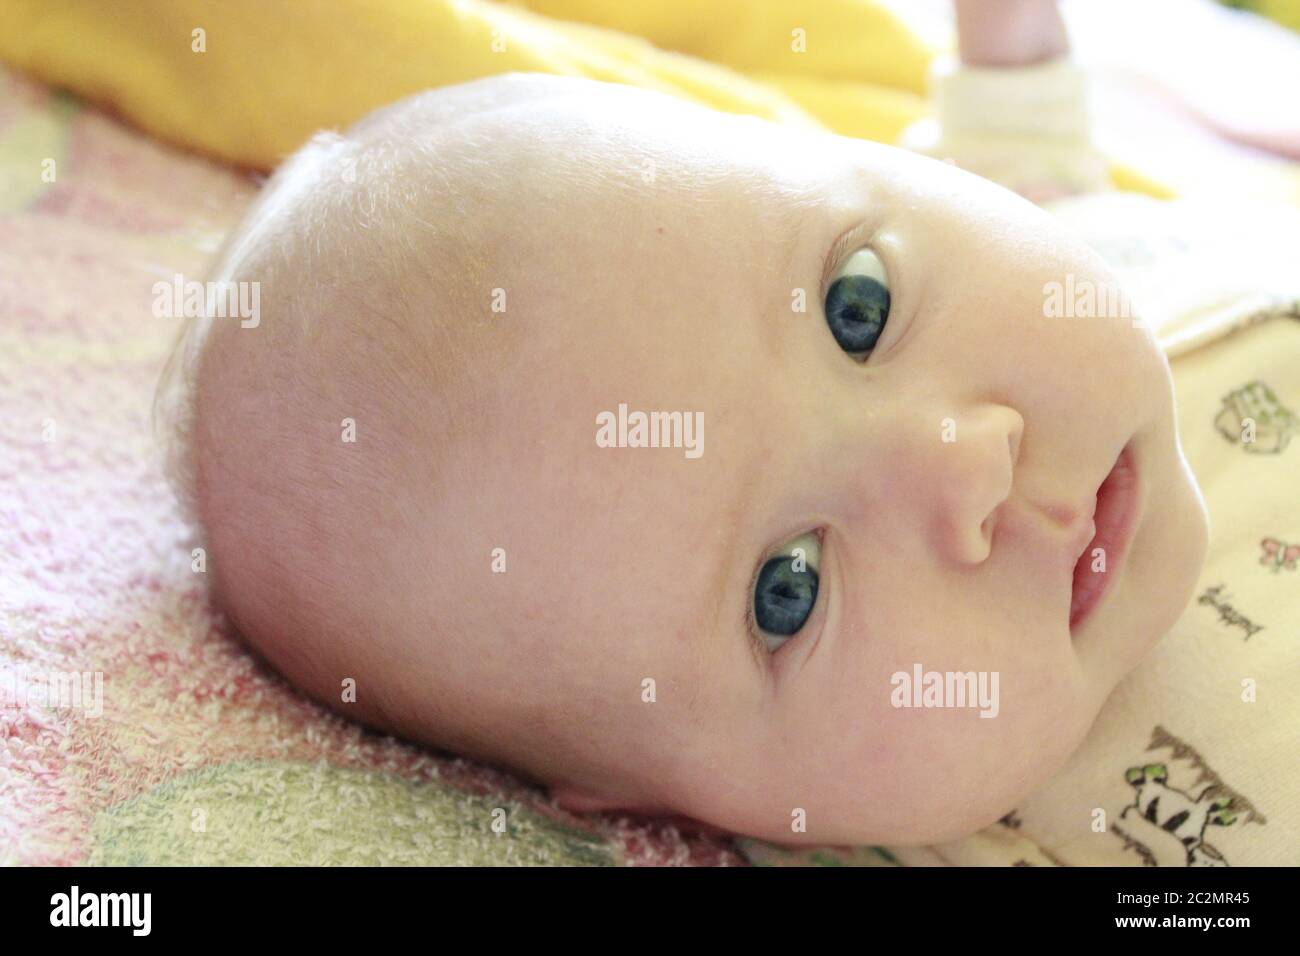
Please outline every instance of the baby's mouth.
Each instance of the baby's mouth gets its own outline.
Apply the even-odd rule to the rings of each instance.
[[[1122,566],[1137,523],[1139,494],[1138,472],[1131,445],[1126,445],[1097,491],[1092,523],[1093,533],[1076,562],[1073,573],[1073,584],[1069,624],[1073,634],[1099,605]]]

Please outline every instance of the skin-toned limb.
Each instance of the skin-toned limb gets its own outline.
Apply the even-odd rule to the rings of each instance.
[[[1068,37],[1056,0],[954,0],[961,60],[968,65],[994,67],[1036,64],[1059,58],[1069,53]]]

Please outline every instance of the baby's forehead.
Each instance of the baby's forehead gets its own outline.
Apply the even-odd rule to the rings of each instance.
[[[637,196],[669,203],[713,203],[755,188],[767,203],[805,201],[817,195],[831,171],[844,166],[841,154],[852,142],[839,137],[786,128],[754,117],[722,113],[668,96],[621,85],[534,75],[512,75],[430,92],[395,104],[365,119],[349,133],[361,147],[405,153],[411,161],[396,167],[371,165],[372,175],[406,177],[456,187],[459,171],[469,172],[475,183],[464,183],[466,195],[483,209],[508,207],[528,197],[538,208],[516,208],[514,219],[541,212],[578,212],[609,191],[628,201]]]
[[[338,204],[344,229],[368,239],[357,218],[375,200],[386,205],[387,239],[369,248],[408,312],[446,330],[433,335],[431,349],[452,349],[465,364],[490,374],[512,353],[580,368],[603,359],[599,349],[649,333],[690,335],[672,315],[708,303],[740,309],[762,297],[788,305],[792,288],[820,278],[814,271],[838,234],[867,217],[904,219],[919,211],[930,229],[958,224],[957,214],[986,203],[974,177],[899,151],[834,136],[785,130],[761,120],[721,114],[643,91],[589,82],[504,77],[499,81],[434,92],[397,106],[356,130],[358,154],[383,160],[361,164],[359,201]]]

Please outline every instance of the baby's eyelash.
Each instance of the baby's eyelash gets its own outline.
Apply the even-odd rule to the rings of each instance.
[[[819,285],[818,302],[824,302],[829,288],[831,278],[847,257],[849,253],[860,247],[869,245],[871,240],[867,223],[857,223],[839,235],[829,248],[823,267],[823,271]]]
[[[757,581],[758,572],[756,568],[753,579],[749,586],[745,603],[745,616],[744,625],[746,637],[756,664],[763,668],[770,661],[771,655],[758,631],[757,625],[754,617],[753,598],[753,591]]]

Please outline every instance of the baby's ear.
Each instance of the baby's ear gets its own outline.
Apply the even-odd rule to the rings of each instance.
[[[642,802],[622,800],[608,797],[574,786],[563,785],[550,788],[550,797],[565,810],[577,814],[614,811],[663,818],[674,824],[708,835],[724,838],[731,836],[732,832],[709,824],[672,813],[663,807]]]
[[[552,799],[566,811],[578,814],[632,809],[623,801],[600,795],[576,786],[562,785],[551,788],[550,793]]]

